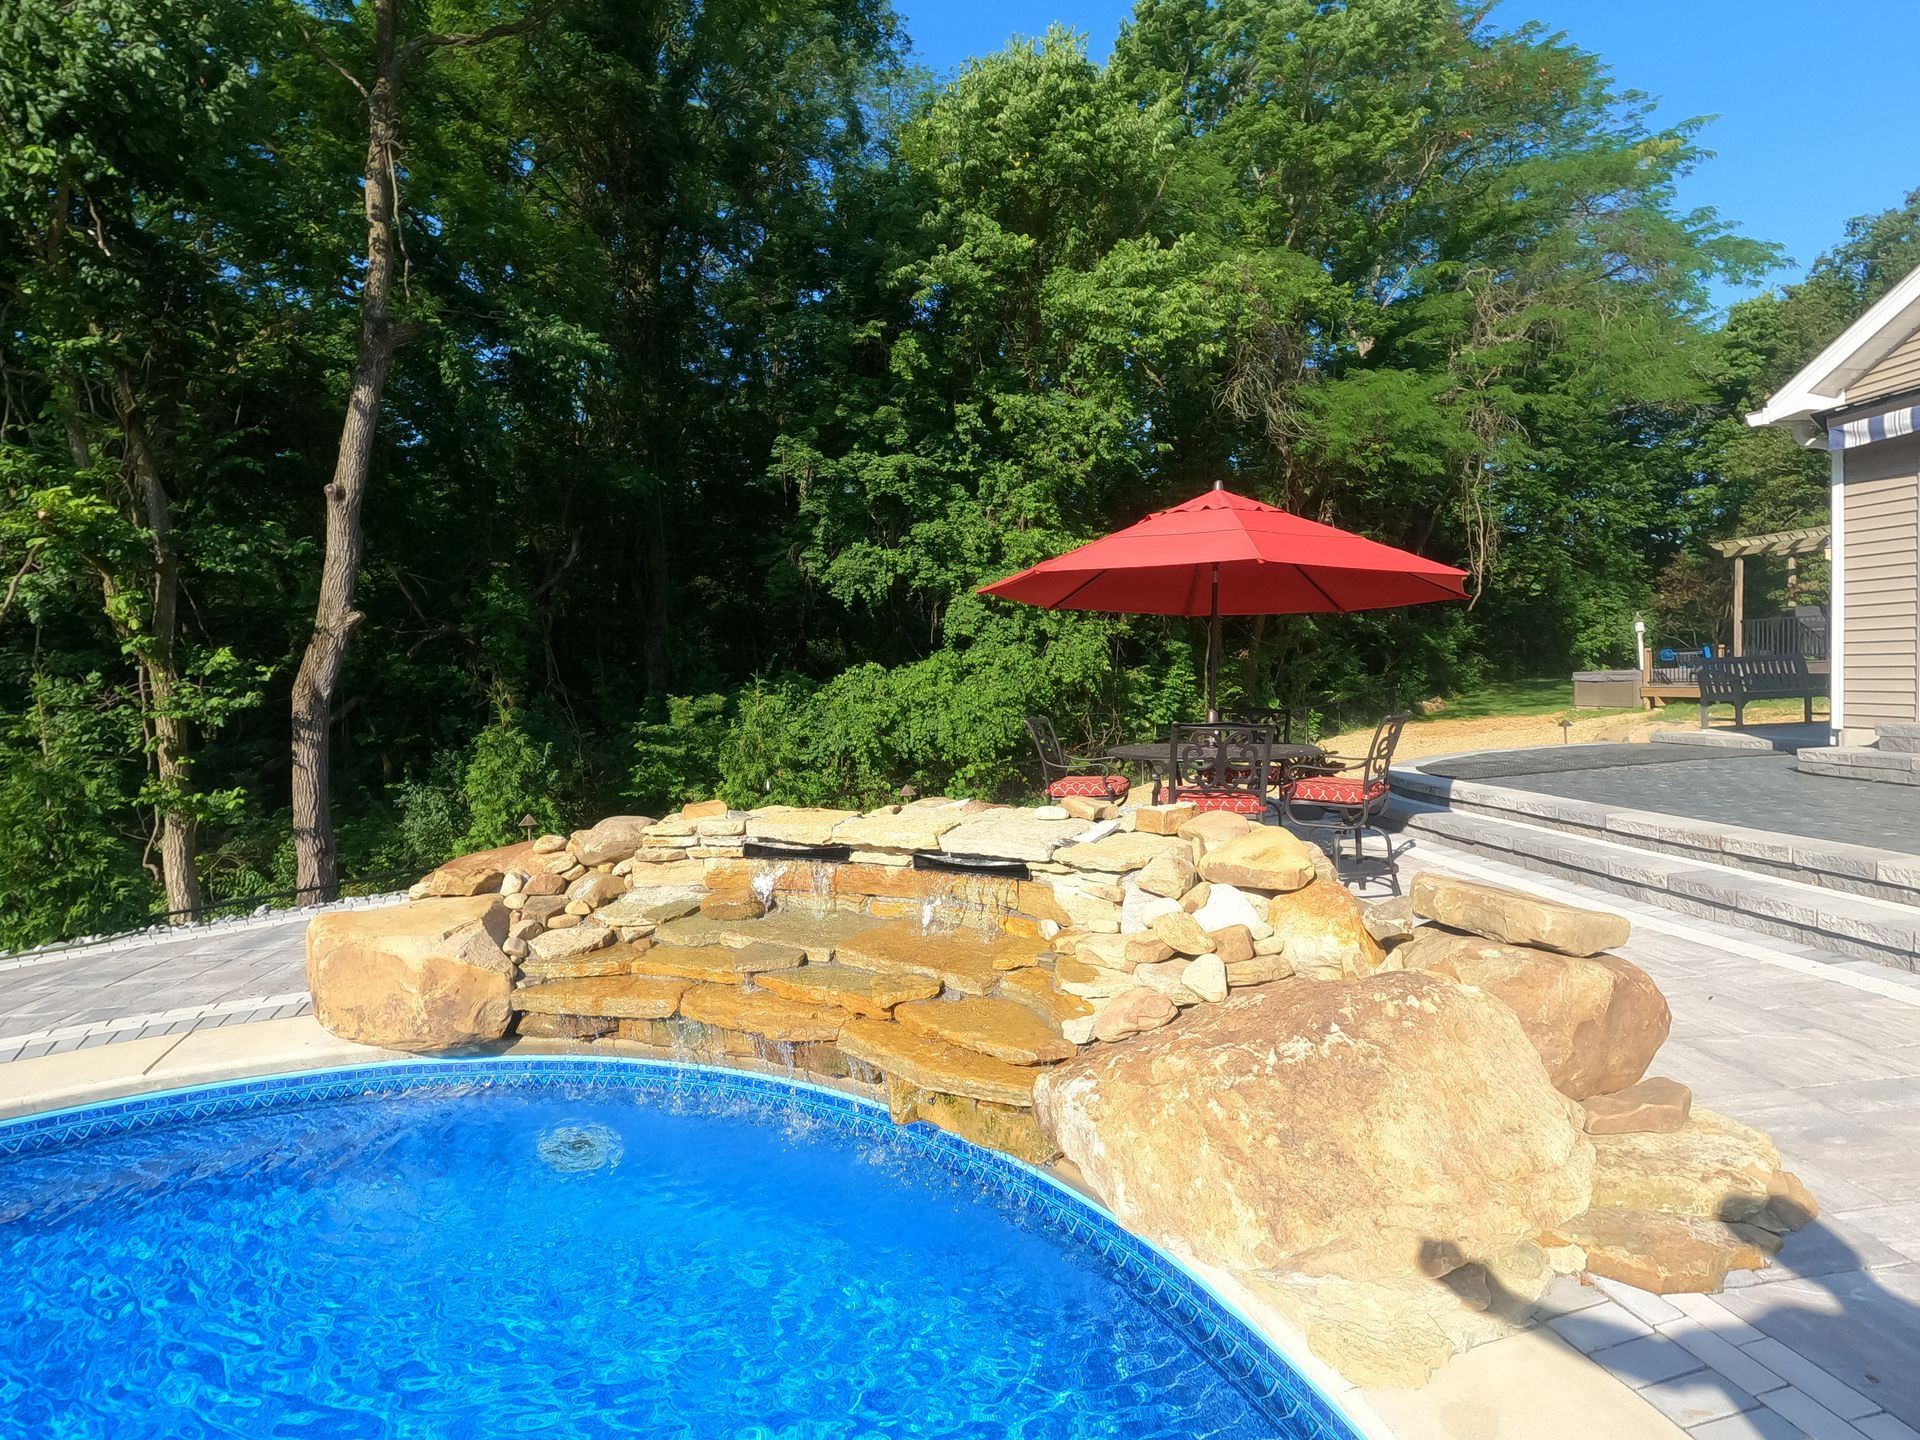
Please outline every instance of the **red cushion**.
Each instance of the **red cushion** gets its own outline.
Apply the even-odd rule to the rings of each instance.
[[[1306,777],[1293,782],[1287,789],[1288,798],[1296,802],[1325,804],[1350,807],[1361,807],[1385,796],[1389,788],[1385,781],[1375,781],[1369,786],[1357,778],[1339,777]]]
[[[1246,791],[1191,789],[1176,790],[1172,798],[1174,803],[1190,803],[1204,811],[1220,810],[1244,814],[1262,814],[1267,806],[1260,796]]]
[[[1106,799],[1123,799],[1130,791],[1133,783],[1130,777],[1123,775],[1090,775],[1065,776],[1048,785],[1046,792],[1049,797],[1057,799],[1071,796]]]

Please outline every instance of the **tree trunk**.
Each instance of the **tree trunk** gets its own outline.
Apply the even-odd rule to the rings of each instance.
[[[398,341],[389,311],[397,264],[398,194],[393,150],[398,130],[397,0],[376,0],[375,79],[367,94],[369,137],[364,183],[368,263],[361,291],[361,329],[335,468],[327,488],[325,551],[313,632],[303,656],[292,693],[292,796],[298,903],[308,904],[336,899],[339,891],[339,868],[330,801],[330,766],[334,692],[351,638],[364,617],[354,606],[357,573],[365,547],[361,513],[384,386]]]
[[[126,368],[116,363],[113,376],[116,408],[155,564],[147,636],[134,646],[138,662],[145,670],[156,770],[165,792],[159,807],[161,870],[172,923],[186,923],[197,919],[204,903],[197,873],[197,818],[178,799],[188,783],[192,727],[175,708],[179,678],[176,648],[178,625],[179,564],[171,533],[170,503]]]

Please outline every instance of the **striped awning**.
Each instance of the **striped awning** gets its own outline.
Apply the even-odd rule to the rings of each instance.
[[[1920,432],[1920,405],[1839,423],[1830,423],[1828,427],[1828,448],[1832,451],[1840,451]]]

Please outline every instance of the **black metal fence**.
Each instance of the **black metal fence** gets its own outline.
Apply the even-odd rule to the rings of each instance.
[[[1810,660],[1829,660],[1829,637],[1825,615],[1801,613],[1792,615],[1744,619],[1742,630],[1742,654],[1752,656],[1800,657]]]

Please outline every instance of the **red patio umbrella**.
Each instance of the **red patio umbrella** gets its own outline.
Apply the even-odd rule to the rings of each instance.
[[[1466,598],[1463,571],[1282,510],[1217,487],[1211,491],[995,583],[980,587],[980,592],[1045,608],[1209,617],[1208,710],[1214,717],[1222,616],[1346,612]]]

